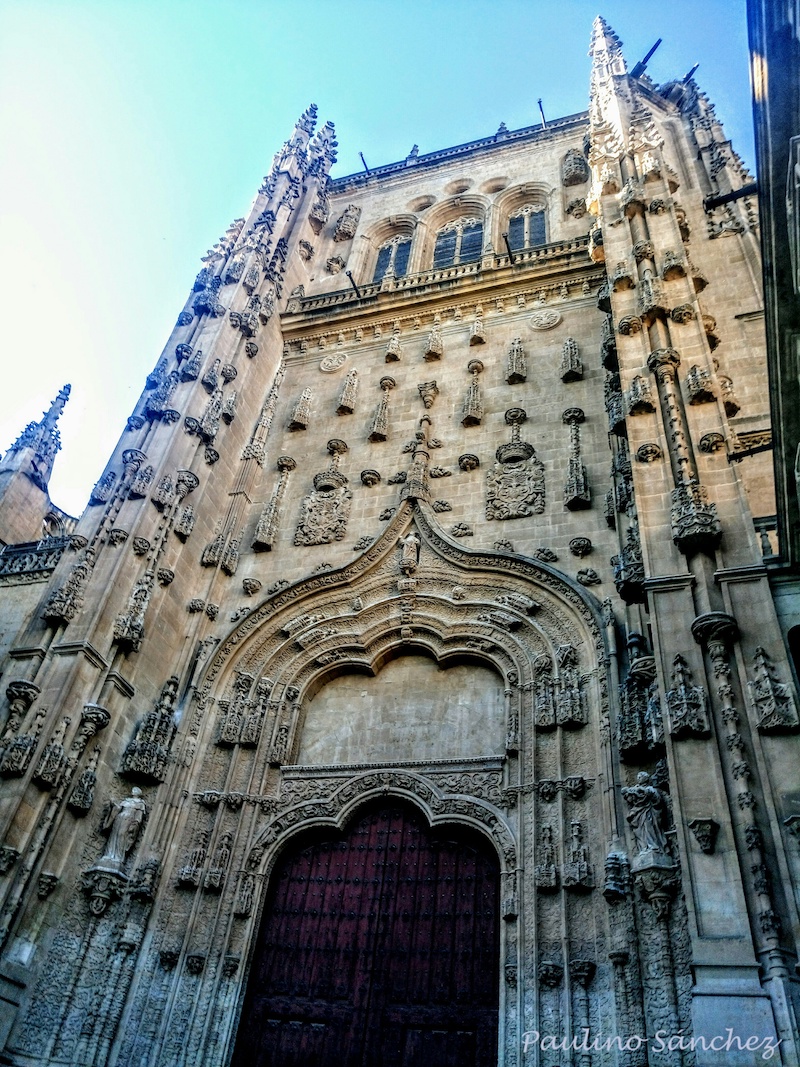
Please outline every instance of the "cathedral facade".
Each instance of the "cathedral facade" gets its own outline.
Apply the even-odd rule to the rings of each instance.
[[[0,1062],[18,1065],[411,1067],[425,1062],[482,1067],[800,1063],[796,1014],[800,869],[800,724],[792,670],[767,576],[776,528],[756,199],[742,195],[706,211],[703,198],[737,191],[750,181],[705,96],[691,79],[659,86],[626,63],[614,31],[595,20],[589,112],[509,132],[334,180],[335,130],[308,108],[275,159],[251,207],[208,253],[167,344],[78,523],[51,506],[46,490],[65,395],[13,445],[0,470],[3,687],[8,701],[0,746]]]

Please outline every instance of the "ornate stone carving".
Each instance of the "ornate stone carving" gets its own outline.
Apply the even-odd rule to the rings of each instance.
[[[692,685],[692,673],[684,656],[676,655],[673,661],[672,686],[666,693],[670,734],[677,739],[683,739],[691,737],[704,738],[711,736],[708,715],[708,699],[704,687]]]
[[[564,489],[564,506],[570,511],[587,509],[591,503],[591,498],[586,469],[582,462],[580,447],[580,434],[579,425],[585,421],[584,411],[579,408],[569,408],[562,413],[562,422],[569,426],[570,432],[569,470],[567,483]]]
[[[619,553],[611,558],[611,563],[614,569],[614,581],[617,591],[626,604],[642,603],[644,599],[644,584],[645,574],[638,528],[635,523],[631,523],[626,531],[625,540]]]
[[[87,546],[73,566],[65,582],[51,593],[43,609],[42,618],[49,623],[57,625],[71,622],[82,608],[84,601],[84,591],[91,575],[95,560],[95,553],[93,548]]]
[[[626,428],[624,406],[619,373],[610,373],[606,375],[604,386],[604,398],[609,421],[609,431],[618,436],[625,436],[627,432]]]
[[[91,493],[89,503],[94,505],[106,503],[110,498],[113,492],[116,481],[116,474],[112,471],[107,471],[95,485]]]
[[[296,467],[296,463],[290,456],[280,456],[277,463],[280,473],[278,482],[269,501],[262,512],[258,522],[252,544],[253,548],[257,550],[270,550],[276,538],[281,516],[283,499],[285,495],[289,475]]]
[[[165,778],[170,759],[170,753],[176,730],[174,707],[178,685],[178,676],[172,676],[164,685],[152,711],[138,724],[134,736],[128,745],[123,756],[120,772],[129,778],[151,782],[162,782]]]
[[[638,773],[636,786],[621,789],[622,796],[629,809],[627,820],[631,826],[638,851],[632,867],[634,872],[649,866],[673,867],[665,832],[669,816],[666,794],[653,783],[650,775],[643,771]]]
[[[651,385],[649,380],[640,375],[636,375],[633,379],[628,394],[628,413],[632,415],[655,412],[655,401],[652,395]]]
[[[513,339],[509,347],[506,364],[506,381],[510,384],[516,384],[524,382],[527,377],[527,362],[521,338],[518,337]]]
[[[482,316],[482,309],[478,306],[475,311],[476,317],[470,329],[469,345],[472,346],[485,343],[485,334]]]
[[[314,491],[304,499],[301,516],[293,541],[296,546],[326,544],[344,539],[352,495],[347,485],[348,479],[338,469],[339,457],[348,449],[344,442],[333,440],[328,442],[328,449],[332,458],[328,468],[314,476]]]
[[[463,426],[471,426],[480,425],[483,415],[483,402],[478,377],[483,370],[483,364],[480,360],[474,359],[468,363],[468,368],[471,378],[462,406],[462,415],[461,422]]]
[[[472,454],[464,454],[458,458],[458,466],[462,471],[467,472],[477,469],[480,465],[479,457]]]
[[[436,380],[418,384],[418,391],[421,398],[426,409],[430,409],[435,399],[439,392]]]
[[[562,183],[565,188],[583,184],[589,181],[591,175],[585,157],[578,149],[570,149],[565,155],[562,161],[561,168]]]
[[[583,558],[591,552],[593,547],[590,539],[586,537],[577,537],[570,540],[568,547],[571,553],[579,558]]]
[[[584,825],[578,820],[571,820],[571,833],[567,852],[568,858],[563,867],[563,882],[565,889],[571,890],[575,892],[585,892],[594,888],[594,873],[593,868],[589,862],[589,849],[584,843]]]
[[[711,402],[716,398],[710,372],[694,364],[686,375],[686,386],[689,396],[689,405],[694,405]]]
[[[12,737],[5,745],[0,756],[0,777],[22,777],[26,771],[38,743],[47,709],[42,708],[37,711],[33,725],[27,734]]]
[[[39,900],[43,900],[47,899],[57,886],[60,880],[59,876],[51,872],[43,871],[39,876],[37,880],[37,896]]]
[[[728,418],[732,418],[738,414],[741,406],[736,397],[732,380],[727,375],[719,375],[718,378],[725,411]]]
[[[434,325],[427,338],[423,354],[423,358],[428,362],[435,361],[441,359],[443,354],[443,341],[441,332],[439,328],[438,321],[434,320]]]
[[[100,754],[100,748],[95,748],[85,768],[78,777],[67,803],[68,808],[77,816],[82,816],[90,812],[94,799],[94,793],[97,780],[96,770]]]
[[[142,498],[148,495],[154,476],[155,472],[152,465],[148,465],[140,467],[131,485],[128,495],[131,499]]]
[[[506,411],[505,420],[512,428],[511,442],[499,447],[496,452],[497,461],[487,473],[487,495],[486,518],[500,520],[524,517],[542,513],[545,505],[545,489],[544,466],[536,456],[534,446],[520,440],[520,427],[528,416],[522,408],[513,408]]]
[[[543,309],[533,313],[529,319],[529,323],[532,329],[536,331],[541,331],[553,329],[561,322],[562,318],[561,314],[554,309]]]
[[[368,439],[373,442],[385,441],[388,436],[389,394],[396,384],[395,379],[389,376],[385,376],[380,379],[381,398],[374,414]]]
[[[357,369],[351,369],[345,377],[340,393],[336,411],[337,415],[344,415],[353,413],[358,392],[359,381]]]
[[[560,374],[562,381],[567,382],[577,381],[583,379],[583,366],[580,356],[579,347],[576,340],[570,337],[565,340],[562,346],[560,369]]]
[[[114,626],[114,640],[120,645],[128,648],[132,651],[139,651],[144,635],[144,619],[153,589],[154,579],[154,574],[153,570],[149,570],[135,583],[129,598],[127,611],[117,616]]]
[[[589,586],[601,584],[602,580],[597,571],[592,568],[581,568],[577,573],[576,578],[579,583],[585,586]]]
[[[688,481],[672,490],[671,524],[673,541],[682,552],[712,551],[718,544],[722,535],[722,528],[717,516],[716,505],[709,501],[706,489],[695,478]]]
[[[135,844],[147,813],[147,808],[139,788],[134,786],[129,797],[110,805],[101,828],[109,837],[103,854],[84,875],[82,886],[90,901],[90,909],[95,916],[103,915],[112,900],[120,896],[128,880],[125,869],[127,859]]]
[[[311,390],[307,388],[301,394],[296,404],[288,426],[289,431],[305,430],[309,424],[312,394]]]
[[[655,675],[655,662],[652,656],[640,654],[632,658],[629,672],[621,688],[620,699],[620,711],[617,726],[617,734],[622,758],[634,762],[640,762],[662,753],[664,742],[663,718]],[[629,649],[633,642],[629,637]]]
[[[696,818],[688,821],[687,825],[694,835],[702,852],[710,855],[714,852],[715,843],[718,832],[720,828],[718,823],[712,818]],[[747,827],[746,829],[757,829],[754,827]]]
[[[404,575],[410,575],[416,570],[419,560],[420,538],[413,529],[403,538],[399,542],[401,549],[400,569]]]
[[[780,734],[797,732],[800,727],[800,721],[790,686],[777,680],[774,667],[765,649],[759,646],[755,651],[753,659],[753,680],[748,681],[749,692],[757,718],[757,727],[759,732],[767,734]]]
[[[0,849],[0,875],[4,875],[9,872],[19,857],[19,851],[13,847],[3,845]]]
[[[543,892],[553,892],[558,889],[559,881],[559,874],[556,859],[556,850],[553,838],[553,830],[551,826],[546,825],[542,827],[540,845],[537,855],[538,861],[535,866],[534,878],[537,889]]]
[[[361,208],[350,203],[345,209],[343,213],[336,222],[333,235],[334,241],[338,242],[350,240],[355,236],[356,231],[361,214]]]
[[[66,732],[71,722],[71,718],[65,717],[42,752],[33,773],[33,781],[42,788],[50,790],[58,786],[66,761],[66,754],[64,744]]]

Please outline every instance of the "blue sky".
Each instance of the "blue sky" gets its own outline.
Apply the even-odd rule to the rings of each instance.
[[[0,450],[5,450],[27,422],[37,417],[66,380],[74,387],[62,424],[63,447],[50,488],[55,503],[76,514],[81,510],[170,331],[204,255],[233,218],[244,215],[275,152],[308,102],[318,103],[321,121],[335,121],[340,153],[334,176],[360,170],[359,150],[372,167],[404,157],[415,142],[423,153],[486,135],[503,122],[511,129],[537,122],[539,96],[550,119],[587,108],[591,19],[601,12],[620,36],[631,67],[660,36],[664,40],[647,71],[658,82],[682,76],[699,61],[698,77],[741,155],[754,169],[744,0],[676,0],[650,7],[625,0],[290,0],[4,0],[0,10],[0,233],[2,241],[2,345],[5,386],[0,392]]]

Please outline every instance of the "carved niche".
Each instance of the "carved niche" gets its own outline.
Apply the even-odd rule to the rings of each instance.
[[[510,442],[500,446],[495,453],[497,461],[487,472],[487,493],[486,518],[500,520],[526,517],[544,512],[545,503],[544,465],[536,456],[534,446],[520,439],[520,426],[528,417],[522,408],[510,408],[505,415],[506,423],[512,427],[512,438]]]
[[[178,685],[178,676],[172,676],[165,683],[153,708],[137,727],[136,732],[126,749],[122,759],[121,773],[129,778],[151,782],[164,782],[170,758],[170,750],[175,734],[174,706]]]
[[[348,488],[348,478],[338,470],[339,457],[348,449],[343,441],[333,440],[328,442],[328,450],[332,458],[328,468],[313,477],[314,491],[303,500],[301,516],[293,541],[296,546],[326,544],[344,539],[353,492]]]

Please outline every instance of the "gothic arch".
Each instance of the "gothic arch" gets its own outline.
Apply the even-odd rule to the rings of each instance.
[[[363,806],[373,800],[390,797],[407,800],[422,812],[431,828],[447,824],[457,824],[477,830],[490,841],[498,856],[503,877],[513,876],[517,863],[517,851],[515,838],[502,812],[487,801],[447,793],[421,775],[410,770],[370,770],[349,778],[324,801],[312,797],[299,803],[295,798],[269,822],[256,838],[247,855],[246,868],[267,880],[277,859],[296,837],[312,829],[327,827],[341,831]],[[317,783],[310,781],[310,793]]]
[[[452,197],[432,207],[426,214],[425,219],[419,222],[417,238],[412,256],[414,270],[431,269],[435,241],[437,233],[448,224],[460,218],[473,217],[482,220],[484,228],[484,249],[486,245],[490,206],[491,202],[490,197],[479,194],[468,194]]]
[[[566,676],[583,679],[583,718],[607,733],[607,707],[603,663],[605,656],[603,629],[587,594],[553,569],[517,557],[467,551],[442,534],[424,509],[405,504],[380,539],[357,560],[342,569],[307,579],[274,595],[251,613],[219,648],[200,687],[201,706],[212,697],[234,708],[264,690],[260,746],[274,765],[290,764],[298,742],[304,703],[331,679],[345,672],[376,674],[389,658],[419,649],[441,664],[459,657],[486,664],[503,679],[508,695],[508,732],[511,746],[520,733],[533,729],[532,694],[544,669],[547,685],[564,686]],[[412,520],[423,545],[418,574],[426,577],[423,584],[403,573],[396,544]],[[216,726],[208,722],[206,740],[213,743]],[[227,738],[234,744],[236,723]]]
[[[416,247],[419,242],[415,238],[419,222],[417,216],[411,213],[401,213],[377,221],[362,232],[358,254],[359,258],[354,270],[366,285],[372,282],[378,251],[382,246],[396,237],[412,238],[411,252],[406,273],[410,274],[417,270],[418,252]]]
[[[540,182],[528,182],[506,189],[496,197],[492,206],[491,217],[491,239],[496,250],[503,253],[505,249],[502,234],[507,231],[510,216],[516,211],[528,205],[541,205],[545,213],[549,234],[553,216],[553,204],[556,190],[550,186]]]

